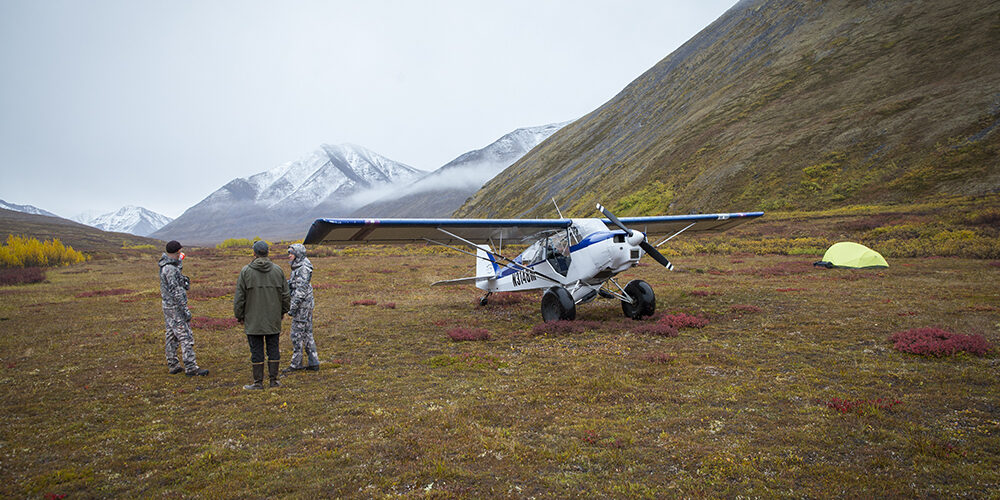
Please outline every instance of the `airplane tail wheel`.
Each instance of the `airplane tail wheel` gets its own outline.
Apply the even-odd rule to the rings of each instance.
[[[622,301],[622,309],[625,316],[635,320],[645,317],[653,315],[655,311],[655,296],[653,291],[649,284],[641,280],[632,280],[623,288],[626,294],[633,299],[633,303]]]
[[[545,322],[561,320],[571,320],[575,319],[575,303],[571,294],[565,288],[558,286],[553,286],[544,292],[541,303],[541,310],[543,321]]]

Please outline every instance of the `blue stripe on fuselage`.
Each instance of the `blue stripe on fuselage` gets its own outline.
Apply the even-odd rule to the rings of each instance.
[[[589,234],[578,243],[570,248],[571,253],[597,243],[611,238],[617,235],[622,235],[626,234],[625,231],[600,231]]]

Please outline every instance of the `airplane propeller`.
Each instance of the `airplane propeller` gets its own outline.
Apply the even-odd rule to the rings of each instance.
[[[665,267],[669,270],[673,269],[672,264],[652,245],[646,239],[644,234],[643,238],[639,244],[640,248],[656,261]],[[633,231],[625,226],[622,222],[601,204],[597,204],[597,209],[609,219],[614,224],[624,231],[630,239],[630,243],[633,236]]]

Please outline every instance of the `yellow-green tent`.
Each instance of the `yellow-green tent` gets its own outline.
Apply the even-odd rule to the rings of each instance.
[[[885,268],[889,267],[885,259],[877,252],[861,244],[850,242],[840,242],[831,246],[824,255],[822,260],[814,264],[827,267],[866,268]]]

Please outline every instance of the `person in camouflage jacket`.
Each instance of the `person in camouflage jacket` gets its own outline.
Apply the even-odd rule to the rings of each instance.
[[[313,290],[310,282],[313,270],[312,264],[306,256],[306,248],[301,244],[297,243],[290,246],[288,250],[289,258],[292,270],[288,282],[291,292],[290,308],[288,313],[292,318],[291,338],[293,347],[293,354],[289,367],[282,371],[286,373],[293,371],[307,369],[313,371],[319,370],[319,360],[313,335],[312,322],[312,313],[314,306]],[[308,360],[308,364],[303,366],[303,353]]]
[[[187,291],[190,286],[189,278],[183,275],[180,250],[182,247],[178,241],[171,241],[166,244],[165,252],[159,260],[162,307],[165,319],[165,351],[169,374],[177,374],[183,371],[189,376],[206,375],[210,372],[198,366],[194,350],[193,334],[189,324],[192,316],[187,304]],[[182,350],[183,368],[177,357],[178,346]]]

